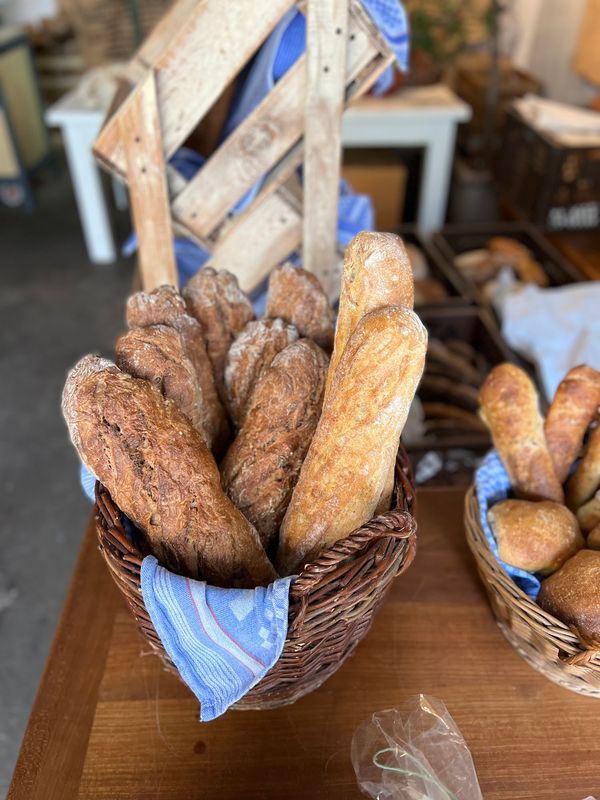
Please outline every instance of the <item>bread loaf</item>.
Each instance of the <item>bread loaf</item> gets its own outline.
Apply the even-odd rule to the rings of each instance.
[[[590,499],[600,487],[600,425],[591,432],[584,454],[575,471],[568,481],[566,489],[567,503],[571,509],[576,510]]]
[[[577,519],[582,530],[589,533],[596,525],[600,523],[600,489],[593,496],[577,509],[576,513]]]
[[[556,476],[544,436],[543,421],[540,413],[537,392],[530,378],[518,367],[508,362],[493,368],[480,389],[481,415],[490,430],[495,447],[508,473],[515,494],[518,498],[533,500],[552,500],[559,503],[564,501],[562,487]]]
[[[295,327],[287,324],[282,319],[262,319],[249,322],[230,347],[227,357],[224,377],[228,408],[230,415],[238,429],[242,427],[253,391],[264,370],[268,368],[276,354],[298,339],[298,333]]]
[[[586,365],[580,365],[570,370],[559,385],[547,414],[544,428],[547,444],[558,480],[562,483],[566,480],[571,466],[579,454],[586,431],[590,423],[594,418],[600,404],[600,373]],[[598,483],[600,483],[600,458],[598,468]]]
[[[581,635],[590,642],[600,642],[600,552],[588,549],[583,549],[566,562],[557,572],[542,582],[538,598],[539,605],[548,612],[569,626],[575,626]]]
[[[311,340],[300,339],[279,352],[258,379],[242,429],[229,449],[221,465],[222,481],[227,494],[256,528],[264,546],[268,548],[278,531],[319,418],[324,390],[328,360],[323,350]]]
[[[333,344],[334,324],[334,315],[322,286],[316,277],[302,268],[296,268],[290,264],[285,264],[272,271],[269,279],[266,310],[266,317],[280,318],[296,327],[301,336],[311,339],[326,350],[330,350]]]
[[[138,292],[131,296],[127,303],[127,323],[130,328],[143,328],[155,325],[167,325],[177,330],[181,336],[186,355],[193,364],[202,395],[203,415],[203,427],[209,447],[217,454],[221,454],[229,442],[230,434],[227,416],[216,390],[212,365],[207,353],[206,344],[201,324],[188,313],[184,299],[173,286],[160,286],[152,292]]]
[[[205,337],[208,355],[212,364],[215,384],[221,401],[226,404],[226,394],[224,382],[224,373],[228,351],[234,339],[255,316],[252,305],[240,288],[236,277],[227,271],[217,272],[209,267],[204,267],[190,280],[182,292],[190,312],[201,324]]]
[[[548,575],[560,568],[564,562],[582,548],[584,543],[575,517],[564,505],[550,501],[533,502],[515,499],[508,499],[494,505],[488,514],[488,518],[497,543],[499,556],[505,563],[524,570]]]
[[[62,406],[73,443],[81,459],[107,489],[118,506],[146,536],[149,548],[165,566],[180,574],[203,579],[215,585],[249,587],[268,584],[276,577],[255,530],[222,491],[218,469],[202,438],[172,401],[166,399],[147,381],[129,376],[107,360],[88,355],[69,373],[63,393]]]
[[[373,516],[387,481],[390,461],[395,457],[403,427],[423,369],[428,334],[419,319],[410,309],[391,307],[370,312],[359,322],[349,340],[339,364],[283,523],[280,535],[279,562],[284,574],[290,574],[315,557],[324,549],[358,528]]]
[[[596,550],[600,550],[600,522],[588,533],[586,540],[586,546],[591,549]]]

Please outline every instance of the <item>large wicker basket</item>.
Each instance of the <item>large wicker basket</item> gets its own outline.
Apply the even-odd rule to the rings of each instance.
[[[481,525],[477,498],[473,486],[466,495],[465,510],[465,521],[467,542],[475,558],[478,571],[488,596],[500,630],[521,656],[534,668],[559,685],[576,692],[594,697],[600,697],[600,642],[590,642],[574,628],[566,625],[542,609],[523,592],[497,562],[490,548]]]
[[[265,709],[291,703],[317,688],[341,666],[367,632],[393,578],[405,570],[413,560],[416,548],[416,524],[413,517],[414,491],[408,460],[404,450],[399,449],[396,466],[395,508],[371,521],[321,554],[315,562],[306,566],[290,590],[289,623],[286,642],[279,660],[258,684],[233,707],[241,709]],[[96,484],[96,525],[101,550],[114,579],[124,595],[141,631],[169,669],[176,670],[167,656],[146,610],[140,587],[140,569],[145,550],[142,535],[137,532],[134,543],[125,531],[120,513],[105,488]]]

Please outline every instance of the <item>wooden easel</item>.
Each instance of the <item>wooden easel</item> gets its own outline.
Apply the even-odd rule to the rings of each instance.
[[[257,107],[213,153],[189,182],[168,165],[168,159],[177,151],[290,8],[294,0],[236,0],[235,4],[214,0],[179,0],[137,52],[129,67],[136,86],[104,126],[95,145],[95,153],[103,165],[128,183],[136,232],[143,286],[147,289],[177,281],[172,242],[174,233],[181,233],[211,252],[210,265],[235,273],[246,292],[255,289],[274,267],[302,245],[304,266],[318,276],[333,299],[340,289],[336,232],[341,146],[341,114],[347,105],[368,90],[393,59],[393,54],[357,0],[307,0],[305,8],[307,19],[307,50]],[[263,175],[268,175],[254,200],[240,215],[232,216],[230,210]],[[295,171],[304,162],[304,187],[300,185]]]

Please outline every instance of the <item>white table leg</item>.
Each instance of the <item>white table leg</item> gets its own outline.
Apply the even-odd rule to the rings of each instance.
[[[439,122],[431,126],[424,154],[418,211],[417,216],[417,224],[421,233],[428,234],[443,227],[446,213],[454,151],[456,131],[456,126],[453,122],[447,123]]]
[[[93,263],[113,263],[116,259],[115,247],[98,166],[97,166],[92,154],[92,146],[98,131],[97,125],[79,122],[62,126],[63,138],[72,181],[89,258]]]

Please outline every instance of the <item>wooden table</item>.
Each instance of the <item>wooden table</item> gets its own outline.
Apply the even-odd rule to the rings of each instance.
[[[420,493],[420,538],[418,558],[406,575],[397,580],[371,631],[354,656],[320,690],[289,707],[269,712],[231,712],[213,723],[199,724],[197,703],[178,680],[163,671],[140,637],[98,554],[92,529],[88,530],[25,737],[9,795],[9,800],[151,800],[179,800],[245,798],[360,798],[350,760],[350,742],[356,726],[374,711],[399,706],[407,696],[423,692],[443,699],[471,747],[485,800],[581,800],[590,793],[600,794],[600,738],[598,734],[599,703],[551,684],[520,659],[498,631],[479,583],[462,532],[462,491],[431,490]]]

